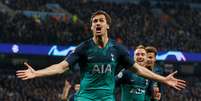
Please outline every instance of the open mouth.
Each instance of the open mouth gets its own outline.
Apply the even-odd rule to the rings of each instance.
[[[145,60],[142,58],[137,58],[138,63],[139,62],[143,62]]]
[[[101,33],[101,27],[97,27],[96,30],[97,33]]]

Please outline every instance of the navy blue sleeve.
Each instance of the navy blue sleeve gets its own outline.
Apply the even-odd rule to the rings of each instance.
[[[164,72],[162,68],[162,67],[157,66],[155,67],[154,67],[153,71],[158,74],[163,75],[165,74],[162,72]]]
[[[151,92],[154,87],[158,87],[158,82],[153,80],[150,80],[150,81],[149,85]],[[156,68],[157,67],[154,67],[153,72],[159,74],[161,73],[158,73],[156,70],[155,72]]]
[[[125,75],[124,74],[124,70],[126,69],[122,69],[115,77],[115,83],[117,87],[121,85],[122,84],[124,80],[123,80]]]
[[[159,82],[153,80],[149,80],[148,91],[150,94],[151,96],[151,91],[152,91],[154,87],[159,87],[159,90],[162,94],[163,89],[162,91],[163,87],[162,89],[162,84]],[[163,71],[161,67],[154,67],[153,72],[158,74],[163,75]]]
[[[164,75],[164,71],[162,67],[158,66],[154,67],[154,72],[161,75]],[[157,86],[158,86],[161,93],[164,91],[163,88],[164,90],[163,86],[164,85],[159,82],[157,82]],[[156,82],[156,81],[155,80],[155,82]]]
[[[123,46],[122,45],[118,45],[118,49],[119,53],[118,51],[119,57],[118,61],[119,59],[119,65],[120,65],[125,68],[127,69],[133,66],[134,63],[133,58],[132,60],[129,54],[129,51]]]
[[[74,94],[70,95],[69,100],[70,101],[74,101],[75,96],[75,92]]]
[[[129,78],[129,74],[127,70],[123,69],[115,76],[115,82],[117,87],[121,85],[122,84],[130,84],[131,83]]]
[[[69,66],[75,65],[77,62],[78,64],[78,62],[81,58],[82,54],[83,56],[84,47],[84,43],[81,44],[77,47],[76,48],[72,53],[67,56],[65,60],[71,65]]]
[[[162,68],[160,67],[154,67],[153,72],[159,74],[159,75],[163,75]],[[160,88],[160,83],[156,81],[153,81],[152,79],[153,84],[152,82],[152,87],[156,87],[156,86]]]

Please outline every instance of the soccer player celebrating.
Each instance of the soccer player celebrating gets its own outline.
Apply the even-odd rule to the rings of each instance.
[[[70,90],[72,86],[69,81],[65,80],[65,85],[63,89],[63,92],[61,97],[62,101],[68,101],[66,100],[70,101],[74,101],[75,95],[79,90],[80,88],[80,84],[78,83],[74,84],[73,89],[76,91],[74,93],[70,95],[69,92],[70,94]]]
[[[161,99],[160,86],[161,84],[155,81],[151,80],[149,80],[149,84],[147,89],[146,92],[145,101],[159,101]],[[155,66],[156,61],[157,49],[155,47],[149,46],[145,48],[145,49],[147,53],[147,61],[146,66],[149,70],[154,71],[154,72],[159,74],[163,74],[162,72],[158,70],[157,72],[156,70],[157,68]]]
[[[123,70],[117,75],[116,79],[116,83],[118,87],[119,85],[121,88],[121,101],[145,101],[145,92],[148,85],[148,80],[144,78],[137,75],[131,71],[127,70]],[[139,64],[140,65],[145,67],[147,62],[146,60],[147,58],[147,54],[145,50],[145,47],[141,45],[139,45],[134,52],[134,58],[135,62]]]
[[[80,67],[81,79],[80,85],[80,89],[76,95],[75,101],[113,101],[115,100],[114,94],[115,82],[115,75],[114,75],[116,68],[119,65],[141,76],[151,79],[156,80],[172,87],[178,90],[185,88],[185,81],[179,79],[173,78],[175,72],[166,77],[164,77],[154,73],[146,68],[138,64],[133,62],[133,61],[129,56],[128,52],[125,48],[109,38],[108,35],[108,31],[110,27],[111,22],[111,18],[106,12],[102,11],[98,11],[93,13],[91,19],[91,29],[93,33],[93,37],[90,39],[81,43],[75,50],[73,53],[60,63],[52,65],[44,69],[38,70],[34,70],[29,64],[25,63],[25,65],[29,68],[25,70],[18,70],[16,75],[23,80],[25,80],[40,77],[48,76],[62,73],[67,70],[76,63],[78,63]]]

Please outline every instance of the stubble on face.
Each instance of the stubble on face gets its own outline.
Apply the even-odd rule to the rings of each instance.
[[[105,43],[106,40],[108,40],[107,31],[109,29],[108,25],[109,26],[107,23],[106,19],[104,15],[100,14],[101,15],[96,15],[92,20],[92,24],[91,29],[93,32],[94,39],[97,43],[97,44],[101,46],[99,47],[103,47]]]
[[[135,52],[135,62],[142,66],[145,66],[146,62],[146,51],[143,49],[136,49]]]

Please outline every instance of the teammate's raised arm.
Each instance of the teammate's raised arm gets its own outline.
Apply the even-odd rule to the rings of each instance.
[[[29,64],[25,62],[24,65],[25,65],[27,69],[23,70],[20,70],[16,71],[16,73],[17,77],[23,79],[21,80],[33,79],[31,78],[41,77],[53,75],[58,74],[60,74],[69,69],[69,65],[67,61],[65,60],[57,64],[52,65],[44,69],[38,70],[34,70]]]
[[[67,96],[68,98],[70,89],[72,86],[69,81],[65,80],[65,84],[63,90],[63,92],[61,98],[62,101],[67,101]]]
[[[174,74],[178,73],[177,72],[177,71],[172,73],[165,77],[157,74],[151,71],[146,68],[139,65],[140,64],[135,63],[133,66],[133,67],[130,68],[130,70],[136,72],[137,74],[146,78],[158,81],[172,87],[178,90],[184,89],[186,86],[185,81],[183,80],[178,79],[174,78]]]

